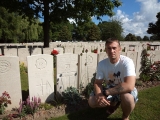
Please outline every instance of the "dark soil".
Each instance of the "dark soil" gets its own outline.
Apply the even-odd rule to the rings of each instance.
[[[78,105],[67,105],[63,104],[59,106],[56,106],[52,108],[49,110],[44,110],[42,109],[38,111],[33,115],[28,115],[21,119],[22,120],[48,120],[46,119],[57,117],[62,116],[66,114],[81,110],[85,109],[89,107],[88,104],[87,99],[84,98]],[[138,91],[146,89],[152,87],[160,85],[160,81],[151,81],[147,82],[140,82],[136,83],[136,87],[138,90]],[[10,115],[12,119],[7,119],[10,120],[20,120],[19,116],[18,118],[17,115],[17,111],[16,113],[13,109],[13,111],[4,111],[6,112],[2,115],[0,115],[0,120],[5,117]]]

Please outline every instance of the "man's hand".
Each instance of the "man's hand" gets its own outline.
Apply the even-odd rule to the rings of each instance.
[[[107,99],[104,95],[97,95],[96,97],[96,101],[98,106],[103,107],[110,106],[110,101],[108,100]]]

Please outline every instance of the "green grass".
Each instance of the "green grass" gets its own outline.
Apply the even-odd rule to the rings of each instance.
[[[139,101],[138,101],[134,110],[131,114],[130,116],[130,120],[159,120],[160,118],[160,86],[155,87],[151,88],[139,92]],[[63,116],[57,118],[53,118],[49,120],[121,120],[121,118],[122,112],[120,107],[119,107],[114,114],[110,116],[107,119],[105,112],[105,110],[101,108],[97,109],[93,109],[89,108],[81,111],[75,112],[71,114],[67,114]]]

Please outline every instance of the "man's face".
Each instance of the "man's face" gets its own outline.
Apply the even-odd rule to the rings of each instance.
[[[107,44],[106,45],[106,53],[107,53],[109,58],[111,61],[112,63],[112,60],[116,62],[119,60],[119,56],[120,56],[121,49],[118,43],[119,42],[114,41],[116,42],[114,42]]]

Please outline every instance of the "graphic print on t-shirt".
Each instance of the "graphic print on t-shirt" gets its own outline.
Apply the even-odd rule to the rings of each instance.
[[[109,73],[108,77],[109,75],[109,81],[108,85],[112,86],[113,87],[118,84],[122,82],[120,76],[120,75],[121,74],[119,70],[117,73]]]

